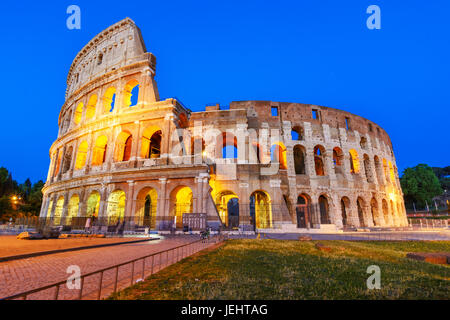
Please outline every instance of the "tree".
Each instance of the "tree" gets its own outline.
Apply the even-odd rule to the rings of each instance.
[[[425,207],[426,203],[431,204],[432,198],[443,193],[443,191],[440,185],[439,180],[432,168],[425,164],[418,164],[417,166],[405,169],[400,180],[403,191],[406,204],[410,208],[414,202],[419,207]]]

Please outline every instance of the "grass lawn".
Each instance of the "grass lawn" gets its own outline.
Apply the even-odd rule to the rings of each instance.
[[[315,246],[316,241],[242,240],[229,240],[219,248],[187,258],[149,277],[144,281],[113,295],[108,299],[147,299],[151,300],[164,299],[304,299],[450,299],[450,267],[446,265],[435,265],[406,258],[406,252],[450,252],[450,241],[422,242],[360,242],[338,241],[319,241],[325,245],[332,248],[330,252],[319,251]],[[381,289],[368,290],[365,281],[371,275],[365,272],[370,265],[378,265],[381,270]]]

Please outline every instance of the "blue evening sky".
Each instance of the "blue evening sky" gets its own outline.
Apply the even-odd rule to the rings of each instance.
[[[93,37],[107,27],[126,17],[133,19],[141,29],[147,48],[157,56],[157,81],[161,98],[176,97],[193,110],[202,110],[206,104],[217,103],[227,105],[234,100],[268,100],[317,104],[346,110],[374,121],[387,131],[393,141],[399,171],[422,162],[436,167],[449,165],[450,51],[449,1],[362,1],[228,1],[71,1],[14,1],[2,3],[0,67],[2,72],[0,88],[1,113],[0,164],[13,172],[13,178],[22,183],[28,176],[33,181],[46,178],[49,162],[48,149],[57,136],[57,116],[64,101],[66,75],[77,52]],[[81,7],[81,30],[68,30],[66,26],[66,9],[72,3]],[[369,30],[366,26],[366,7],[376,3],[381,9],[381,30]]]

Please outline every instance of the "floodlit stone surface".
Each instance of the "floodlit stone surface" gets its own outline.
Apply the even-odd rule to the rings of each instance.
[[[389,136],[381,127],[371,121],[344,111],[316,105],[267,101],[236,101],[224,109],[218,105],[206,107],[205,111],[194,112],[175,99],[160,100],[155,80],[156,57],[147,51],[139,30],[131,19],[127,18],[106,29],[89,42],[74,59],[67,78],[66,100],[60,111],[58,137],[50,149],[51,162],[45,187],[41,216],[53,219],[54,224],[70,224],[70,218],[93,216],[107,219],[110,225],[123,218],[128,218],[127,225],[142,226],[162,230],[183,227],[183,213],[206,213],[208,226],[271,232],[294,232],[309,228],[332,232],[346,227],[407,226],[407,219],[393,149]]]

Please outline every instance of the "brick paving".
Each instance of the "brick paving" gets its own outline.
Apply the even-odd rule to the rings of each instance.
[[[15,235],[5,235],[0,237],[0,257],[5,257],[17,255],[28,254],[36,252],[56,250],[66,249],[87,246],[106,244],[129,241],[139,240],[143,238],[132,237],[102,238],[77,238],[55,239],[33,240],[17,240]]]
[[[160,240],[130,244],[126,244],[109,247],[91,249],[54,254],[19,260],[0,262],[0,298],[9,296],[61,281],[66,281],[70,275],[67,271],[68,266],[75,265],[80,267],[82,275],[104,268],[118,264],[154,253],[176,247],[180,245],[199,240],[199,236],[188,236],[164,237]],[[95,299],[99,285],[100,275],[99,274],[86,278],[84,283],[83,298]],[[157,255],[153,259],[153,272],[156,272],[168,265],[182,258],[179,250],[178,256],[170,254]],[[103,275],[102,298],[112,293],[115,276],[115,270],[110,270]],[[131,285],[131,264],[119,268],[119,289]],[[65,285],[60,288],[59,299],[75,299],[78,295],[80,290],[69,290]],[[53,299],[55,288],[30,295],[27,299]],[[142,277],[142,261],[138,261],[134,268],[134,281]],[[145,265],[145,277],[151,273],[151,258],[147,258]],[[199,243],[191,251],[197,251],[212,245]],[[185,256],[191,253],[184,251]]]

